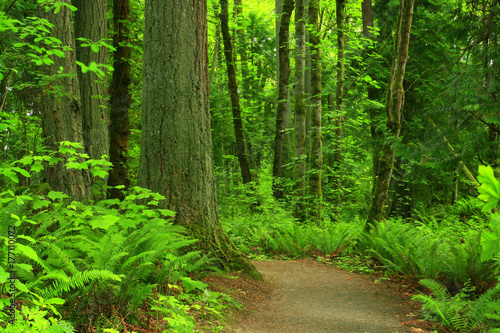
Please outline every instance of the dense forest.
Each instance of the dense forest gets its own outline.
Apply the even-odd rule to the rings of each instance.
[[[229,296],[209,289],[202,276],[237,271],[263,279],[249,259],[314,257],[327,264],[386,278],[397,275],[414,282],[423,320],[432,320],[442,332],[500,332],[500,288],[497,284],[500,250],[500,94],[500,7],[497,0],[193,0],[0,0],[0,239],[0,327],[5,332],[223,332],[225,313],[236,306]]]

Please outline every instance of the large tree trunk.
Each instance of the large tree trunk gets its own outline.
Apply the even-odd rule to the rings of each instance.
[[[294,93],[295,113],[295,156],[296,160],[294,165],[295,191],[296,203],[293,215],[301,221],[305,221],[306,217],[305,205],[306,183],[306,160],[307,156],[306,143],[306,116],[305,93],[305,54],[306,50],[305,43],[305,10],[306,0],[296,0],[295,23],[295,38],[296,42],[295,51],[295,89]]]
[[[70,47],[65,52],[65,58],[52,56],[53,64],[44,68],[45,74],[52,76],[50,81],[46,86],[46,90],[41,97],[41,110],[42,134],[46,146],[53,151],[57,151],[61,141],[79,142],[84,148],[84,141],[82,131],[82,112],[80,104],[80,91],[74,54],[75,44],[73,29],[72,11],[64,5],[56,15],[53,10],[41,14],[54,25],[51,35],[61,41],[63,47]],[[86,170],[67,169],[62,162],[47,168],[45,176],[45,180],[53,190],[61,191],[67,194],[74,200],[82,200],[91,197],[90,177]],[[69,5],[71,4],[71,0],[63,0]],[[64,71],[59,75],[60,68]]]
[[[294,5],[294,0],[284,0],[279,28],[278,41],[279,48],[278,49],[279,68],[278,77],[278,95],[276,124],[273,169],[273,194],[276,199],[283,199],[283,183],[286,145],[289,138],[287,131],[290,125],[289,121],[290,117],[290,95],[289,91],[290,77],[290,63],[289,40],[289,32],[290,20]]]
[[[130,62],[131,56],[131,49],[129,45],[130,0],[113,0],[113,21],[114,31],[113,46],[116,49],[113,54],[113,63],[114,71],[112,75],[110,94],[110,124],[109,128],[110,146],[110,161],[113,165],[108,178],[108,185],[112,187],[122,185],[127,188],[130,184],[127,174],[128,170],[127,158],[129,135],[129,111],[132,101],[129,87],[132,79]],[[124,195],[120,189],[111,188],[108,192],[108,196],[111,198],[123,199]]]
[[[250,262],[235,246],[223,229],[219,221],[213,164],[209,100],[208,71],[207,2],[202,0],[176,2],[159,0],[147,0],[145,13],[143,98],[141,155],[138,184],[166,196],[159,206],[176,212],[175,221],[186,228],[188,232],[193,238],[198,239],[197,246],[205,253],[211,253],[221,267],[244,271],[255,277],[261,277]]]
[[[386,108],[387,124],[387,132],[385,141],[382,150],[379,162],[378,172],[372,196],[372,200],[367,219],[366,225],[366,229],[370,229],[374,224],[382,219],[394,164],[395,150],[393,140],[398,140],[401,127],[401,114],[404,98],[404,90],[403,83],[408,57],[410,34],[412,23],[414,0],[403,0],[401,4],[400,14],[396,39],[394,57],[388,87]]]
[[[236,140],[237,155],[240,166],[241,173],[244,184],[251,182],[251,176],[244,137],[243,127],[241,115],[240,96],[239,98],[238,86],[236,78],[235,58],[234,56],[230,33],[229,34],[228,11],[228,0],[220,0],[221,8],[220,18],[221,24],[221,30],[223,38],[224,51],[227,67],[229,93],[231,98],[233,121]]]
[[[309,214],[312,219],[317,222],[321,221],[322,201],[322,166],[323,162],[322,147],[321,112],[322,94],[321,73],[322,69],[321,65],[321,61],[319,13],[319,0],[309,0],[308,14],[309,18],[308,22],[312,29],[309,38],[311,57],[311,68],[310,72],[311,80],[311,95],[310,99],[311,107],[311,145],[309,185],[311,201],[309,210]]]
[[[342,178],[341,172],[342,154],[343,126],[344,121],[343,112],[344,84],[344,74],[345,52],[344,40],[345,38],[344,24],[345,20],[345,10],[346,0],[336,0],[337,37],[337,47],[338,51],[337,70],[336,96],[335,103],[335,115],[333,121],[335,128],[335,135],[334,152],[332,170],[331,185],[333,192],[333,216],[334,220],[339,221],[341,204]]]
[[[83,133],[86,151],[91,159],[100,159],[102,155],[109,155],[108,122],[106,76],[100,77],[91,71],[83,74],[80,67],[78,70],[78,76],[80,87],[80,91],[83,127]],[[78,9],[75,13],[75,37],[88,39],[93,42],[97,42],[102,39],[107,38],[107,0],[74,0],[75,5]],[[83,41],[76,40],[76,59],[87,66],[93,62],[100,64],[107,64],[107,47],[101,46],[96,54],[90,46],[82,47]]]

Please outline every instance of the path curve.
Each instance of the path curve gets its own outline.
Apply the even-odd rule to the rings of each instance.
[[[264,278],[272,283],[274,288],[269,297],[257,305],[257,309],[253,312],[238,325],[237,332],[250,333],[280,332],[285,333],[351,333],[355,332],[364,333],[396,333],[411,332],[409,328],[402,325],[399,321],[404,321],[411,310],[406,299],[386,286],[377,284],[368,278],[350,273],[336,268],[323,266],[311,260],[296,260],[292,261],[252,261],[256,268],[263,274]]]

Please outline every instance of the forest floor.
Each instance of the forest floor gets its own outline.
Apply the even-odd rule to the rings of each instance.
[[[430,323],[416,319],[415,314],[418,310],[418,305],[412,302],[408,287],[401,282],[397,283],[388,281],[376,282],[371,277],[355,274],[332,267],[327,267],[311,259],[283,261],[252,261],[264,277],[266,281],[256,281],[242,275],[232,278],[211,277],[204,279],[211,287],[230,294],[237,302],[242,303],[245,310],[233,316],[233,324],[223,332],[239,332],[246,333],[261,332],[304,333],[347,333],[354,332],[387,333],[398,332],[425,333],[435,330]]]

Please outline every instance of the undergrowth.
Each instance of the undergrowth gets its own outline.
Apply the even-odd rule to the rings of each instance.
[[[0,239],[2,243],[0,250],[0,327],[5,332],[93,332],[97,329],[105,332],[122,331],[141,331],[161,328],[161,332],[196,332],[198,327],[193,315],[204,316],[209,320],[223,318],[223,309],[231,305],[227,296],[207,290],[207,285],[197,279],[201,272],[208,270],[217,271],[209,258],[189,249],[196,240],[188,238],[183,228],[170,222],[174,212],[157,208],[162,196],[145,189],[132,187],[122,202],[117,199],[83,203],[71,200],[66,194],[48,189],[41,191],[26,188],[17,194],[12,190],[0,192]],[[25,170],[17,167],[1,168],[0,174],[11,175],[11,180],[15,182],[17,172],[30,176]],[[8,227],[17,229],[15,237],[6,238]],[[11,298],[11,281],[15,281],[16,299]],[[79,163],[73,161],[72,167],[81,167],[89,161]],[[31,158],[30,163],[37,165],[38,158]],[[35,173],[41,171],[38,167],[29,171]],[[16,278],[9,280],[14,273]]]

